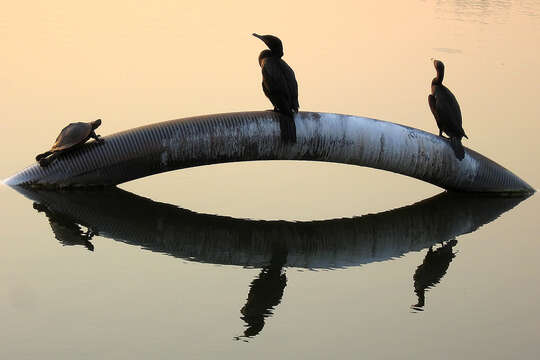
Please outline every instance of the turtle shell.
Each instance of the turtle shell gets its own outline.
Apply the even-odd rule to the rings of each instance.
[[[58,136],[54,144],[51,149],[51,151],[60,151],[68,149],[85,142],[88,140],[93,130],[91,123],[81,122],[77,122],[75,123],[71,123],[62,130]]]

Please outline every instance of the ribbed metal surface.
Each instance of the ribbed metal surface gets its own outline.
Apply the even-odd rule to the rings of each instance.
[[[514,174],[476,152],[466,149],[465,159],[461,162],[457,160],[448,142],[435,135],[416,129],[388,122],[353,116],[326,113],[302,112],[295,115],[297,141],[294,145],[281,142],[278,113],[266,111],[219,114],[174,120],[141,127],[104,137],[105,144],[88,143],[76,151],[60,157],[46,168],[40,168],[36,163],[5,181],[7,185],[27,185],[49,187],[103,186],[114,185],[153,174],[188,167],[227,162],[258,160],[306,160],[335,162],[376,168],[391,171],[423,180],[446,189],[479,192],[518,192],[533,193],[534,189]]]

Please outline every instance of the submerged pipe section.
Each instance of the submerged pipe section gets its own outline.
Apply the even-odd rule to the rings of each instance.
[[[332,162],[370,167],[390,171],[419,179],[449,190],[473,192],[518,193],[534,193],[532,187],[508,170],[471,149],[465,149],[465,158],[461,161],[457,160],[448,141],[430,133],[417,129],[393,123],[355,116],[328,113],[302,112],[294,114],[298,141],[291,143],[282,142],[280,131],[280,114],[272,111],[260,111],[208,115],[168,121],[140,127],[103,137],[104,144],[90,142],[76,150],[63,155],[45,168],[34,164],[4,181],[9,186],[21,185],[58,188],[70,187],[111,186],[150,175],[173,170],[204,165],[230,162],[262,160],[303,160]]]

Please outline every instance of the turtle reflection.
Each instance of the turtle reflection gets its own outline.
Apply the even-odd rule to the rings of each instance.
[[[66,215],[49,210],[46,206],[35,202],[32,207],[39,212],[44,212],[48,219],[52,230],[56,239],[60,241],[64,246],[83,245],[90,251],[94,251],[94,246],[90,241],[95,234],[89,229],[84,233],[79,225],[67,216]]]
[[[527,197],[492,197],[443,193],[408,206],[375,214],[351,218],[301,222],[250,220],[198,213],[169,204],[156,202],[116,188],[88,191],[51,191],[14,187],[20,192],[37,203],[36,207],[46,212],[56,237],[64,243],[88,245],[92,233],[151,251],[163,253],[190,261],[239,266],[261,269],[259,275],[252,281],[247,299],[240,311],[246,327],[241,338],[245,339],[259,334],[265,325],[265,321],[276,311],[276,307],[282,302],[287,280],[285,273],[287,267],[319,269],[359,266],[373,262],[397,259],[412,251],[431,249],[414,277],[415,290],[419,297],[417,308],[423,308],[425,290],[437,284],[446,272],[454,255],[452,249],[455,245],[457,236],[473,232],[523,201]],[[78,225],[86,226],[91,232],[84,235]]]

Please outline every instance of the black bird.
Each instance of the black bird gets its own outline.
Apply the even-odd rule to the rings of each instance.
[[[282,137],[284,140],[296,142],[296,130],[294,122],[293,113],[298,112],[299,105],[298,100],[298,87],[294,72],[288,64],[282,59],[283,53],[283,47],[280,39],[272,35],[259,35],[253,32],[253,35],[261,40],[268,46],[269,50],[265,50],[260,53],[258,60],[261,67],[263,79],[262,86],[264,93],[272,103],[275,111],[288,116],[289,119],[280,121],[280,125],[282,132]]]
[[[449,136],[450,142],[456,156],[461,161],[464,157],[464,149],[461,143],[462,137],[468,138],[462,127],[462,117],[459,105],[453,93],[445,86],[442,83],[444,76],[444,64],[438,60],[433,60],[437,75],[432,81],[431,86],[431,93],[428,97],[428,103],[437,123],[439,130],[439,136],[444,137],[443,132]]]

